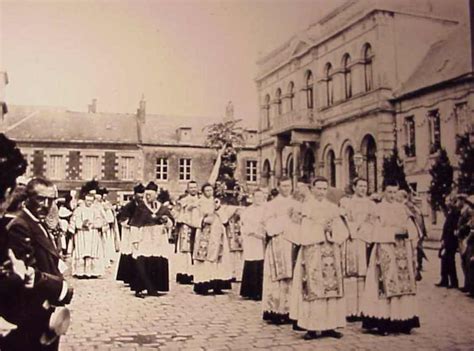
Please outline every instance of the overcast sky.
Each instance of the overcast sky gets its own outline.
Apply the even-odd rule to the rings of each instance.
[[[206,116],[223,115],[228,101],[232,99],[236,117],[245,119],[255,126],[258,115],[257,95],[254,80],[256,73],[256,59],[263,53],[267,53],[341,3],[342,0],[157,0],[150,1],[122,0],[105,1],[67,0],[44,1],[0,0],[0,26],[1,42],[0,69],[8,72],[10,83],[7,87],[6,96],[8,104],[63,106],[76,111],[85,111],[93,98],[98,98],[98,111],[134,113],[141,96],[145,96],[148,113]]]

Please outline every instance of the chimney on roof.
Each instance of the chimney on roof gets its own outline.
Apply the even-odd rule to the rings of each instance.
[[[97,113],[97,99],[93,99],[91,104],[89,105],[88,106],[88,113],[93,113],[93,114]]]
[[[179,127],[177,130],[178,143],[183,144],[190,143],[191,141],[192,132],[192,128],[190,127]]]
[[[143,95],[139,103],[139,107],[137,110],[137,120],[143,124],[145,123],[146,111],[146,102]]]

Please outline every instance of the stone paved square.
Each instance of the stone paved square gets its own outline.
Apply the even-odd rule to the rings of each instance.
[[[60,350],[64,351],[77,350],[246,350],[254,349],[267,350],[397,350],[472,350],[474,343],[472,328],[474,324],[474,301],[458,290],[433,287],[439,278],[439,261],[435,250],[426,250],[429,260],[426,264],[423,278],[418,287],[421,328],[414,330],[411,335],[376,336],[362,331],[360,322],[350,323],[342,331],[344,336],[341,340],[325,339],[306,341],[302,339],[303,332],[294,332],[289,325],[280,326],[268,325],[261,318],[260,303],[241,299],[238,295],[240,284],[233,284],[233,290],[221,296],[197,296],[192,291],[192,286],[172,283],[168,294],[160,297],[135,298],[132,292],[120,282],[114,281],[114,273],[111,269],[105,278],[89,280],[71,280],[76,290],[72,305],[72,323],[67,335],[62,338]],[[173,277],[173,258],[170,262],[170,277]],[[462,274],[459,266],[458,272]]]

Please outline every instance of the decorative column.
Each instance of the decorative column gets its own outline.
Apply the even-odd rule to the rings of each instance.
[[[277,184],[277,183],[275,175],[275,170],[271,170],[270,172],[269,179],[269,185],[271,189],[276,188]]]
[[[344,189],[343,181],[343,173],[342,162],[342,158],[336,158],[334,161],[335,165],[336,179],[336,188]]]
[[[293,163],[293,187],[295,188],[297,183],[300,176],[300,163],[301,165],[300,159],[301,151],[300,153],[301,147],[301,143],[292,143]]]
[[[282,146],[277,144],[275,147],[275,167],[274,172],[276,180],[277,181],[281,178],[282,174],[282,152],[283,148]]]
[[[332,77],[333,81],[333,102],[336,103],[340,102],[345,100],[345,87],[344,76],[344,72],[341,68],[335,72],[334,73]]]

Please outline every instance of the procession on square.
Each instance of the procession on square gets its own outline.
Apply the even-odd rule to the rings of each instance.
[[[23,1],[0,4],[5,13],[5,32],[17,37],[5,39],[5,67],[0,70],[0,350],[156,349],[288,349],[327,350],[407,349],[470,350],[474,341],[467,329],[474,306],[474,1],[351,0],[266,3],[229,2],[226,6],[210,2],[172,3],[166,0],[134,3],[122,0],[113,5],[100,0],[77,4],[44,3],[44,7]],[[63,78],[39,89],[23,80],[32,75],[27,61],[17,67],[15,57],[32,54],[41,65],[42,38],[53,36],[60,52],[74,54],[56,66]],[[105,64],[92,78],[80,67],[94,64],[85,55],[75,55],[69,39],[75,37],[90,56]],[[42,32],[30,47],[18,45],[24,39],[17,23],[22,17],[32,18],[24,33]],[[96,95],[83,111],[79,108],[63,107],[92,94]],[[274,28],[277,15],[294,19],[285,26]],[[248,61],[246,50],[256,45],[259,57]],[[57,27],[67,22],[87,24],[91,27],[65,26],[63,34]],[[226,33],[235,35],[232,50]],[[78,72],[60,71],[72,64]],[[112,17],[105,24],[101,10]],[[45,23],[35,10],[52,20]],[[239,46],[241,62],[234,60]],[[108,112],[123,108],[135,112]]]

